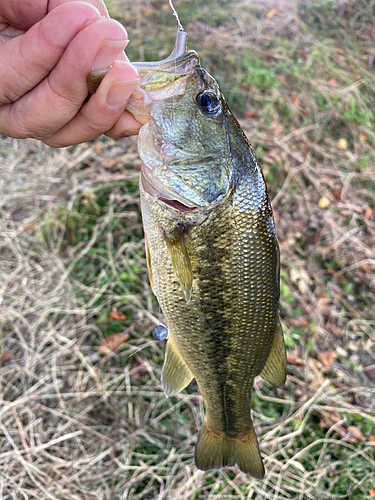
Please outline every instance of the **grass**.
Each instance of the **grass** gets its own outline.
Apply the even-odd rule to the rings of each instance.
[[[234,468],[205,473],[195,469],[192,459],[197,433],[203,422],[203,401],[194,383],[177,396],[166,400],[159,382],[165,346],[152,340],[150,331],[163,318],[147,280],[137,182],[140,164],[134,139],[115,141],[106,138],[62,150],[52,150],[36,142],[0,138],[0,331],[0,495],[1,499],[108,500],[216,499],[277,500],[338,499],[361,500],[375,496],[375,369],[375,292],[374,111],[375,83],[373,56],[375,2],[371,0],[280,2],[273,16],[271,4],[212,0],[206,3],[184,0],[175,4],[189,37],[189,47],[199,51],[203,66],[216,76],[259,157],[269,187],[281,248],[281,311],[289,362],[286,387],[275,390],[257,379],[252,404],[254,419],[267,472],[264,482],[251,479]],[[129,59],[160,59],[170,52],[177,27],[165,1],[135,2],[108,1],[111,13],[129,29]],[[112,351],[110,342],[118,334],[128,339]]]

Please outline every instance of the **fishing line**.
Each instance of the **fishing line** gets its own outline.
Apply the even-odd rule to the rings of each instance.
[[[184,31],[184,29],[181,23],[177,12],[173,4],[172,0],[169,0],[169,4],[178,23],[178,27],[180,31]]]
[[[169,4],[176,19],[178,24],[178,27],[179,31],[184,31],[184,29],[181,23],[177,12],[173,4],[173,0],[169,0]],[[174,113],[175,97],[173,93],[173,102],[172,111],[173,121],[174,119]],[[175,73],[177,73],[177,68],[176,59],[176,55],[175,58],[175,62],[174,60],[175,69]]]

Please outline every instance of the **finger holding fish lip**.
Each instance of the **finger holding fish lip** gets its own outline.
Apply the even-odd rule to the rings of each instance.
[[[46,17],[29,29],[24,35],[13,37],[4,43],[0,43],[0,96],[3,96],[0,104],[4,104],[14,102],[37,85],[52,72],[67,48],[87,24],[100,19],[99,11],[90,5],[79,2],[73,4],[63,5],[49,13]],[[3,78],[2,73],[6,73]]]
[[[94,136],[98,136],[104,134],[117,138],[121,137],[120,131],[116,136],[117,129],[124,131],[123,135],[131,135],[131,132],[137,133],[140,125],[125,109],[128,100],[138,82],[138,74],[131,64],[125,61],[115,61],[106,74],[97,91],[86,104],[84,104],[78,114],[66,125],[60,130],[45,141],[48,145],[61,147],[66,145],[88,141]]]
[[[118,21],[101,18],[98,10],[91,5],[83,2],[69,2],[52,10],[38,25],[22,36],[12,39],[0,46],[0,63],[2,55],[9,57],[9,49],[5,50],[9,43],[13,48],[17,46],[22,53],[23,67],[18,69],[16,62],[6,65],[8,73],[7,78],[0,78],[0,95],[5,95],[7,99],[0,108],[1,132],[16,138],[34,137],[42,140],[51,146],[58,147],[93,139],[113,128],[123,113],[128,96],[135,87],[138,76],[137,72],[128,62],[120,61],[124,66],[115,68],[103,84],[101,91],[88,108],[82,105],[87,94],[86,77],[90,70],[109,68],[116,59],[125,57],[123,51],[128,42],[126,30]],[[86,114],[87,124],[82,124],[81,115],[87,111],[91,111],[91,115]],[[137,129],[137,124],[130,119],[130,129]],[[70,28],[61,32],[61,24],[68,24]],[[125,86],[128,91],[121,95]],[[10,84],[9,91],[3,87]],[[18,85],[13,85],[15,77]]]

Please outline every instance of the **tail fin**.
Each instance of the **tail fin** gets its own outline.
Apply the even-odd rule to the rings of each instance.
[[[256,436],[253,428],[246,434],[236,438],[227,436],[223,434],[216,434],[209,430],[205,421],[197,442],[195,453],[195,462],[198,469],[205,470],[217,469],[226,466],[232,466],[236,464],[242,472],[247,473],[258,479],[263,479],[265,472],[260,453]]]

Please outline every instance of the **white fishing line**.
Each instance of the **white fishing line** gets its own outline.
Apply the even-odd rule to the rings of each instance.
[[[169,0],[169,4],[178,23],[178,26],[180,31],[184,31],[184,29],[181,23],[177,12],[173,4],[172,0]]]
[[[178,24],[178,27],[179,31],[184,31],[184,29],[181,23],[177,12],[173,4],[173,0],[169,0],[169,4],[176,19]],[[172,115],[174,120],[175,96],[176,95],[173,95],[173,96]],[[175,58],[175,73],[177,73],[176,56]]]

